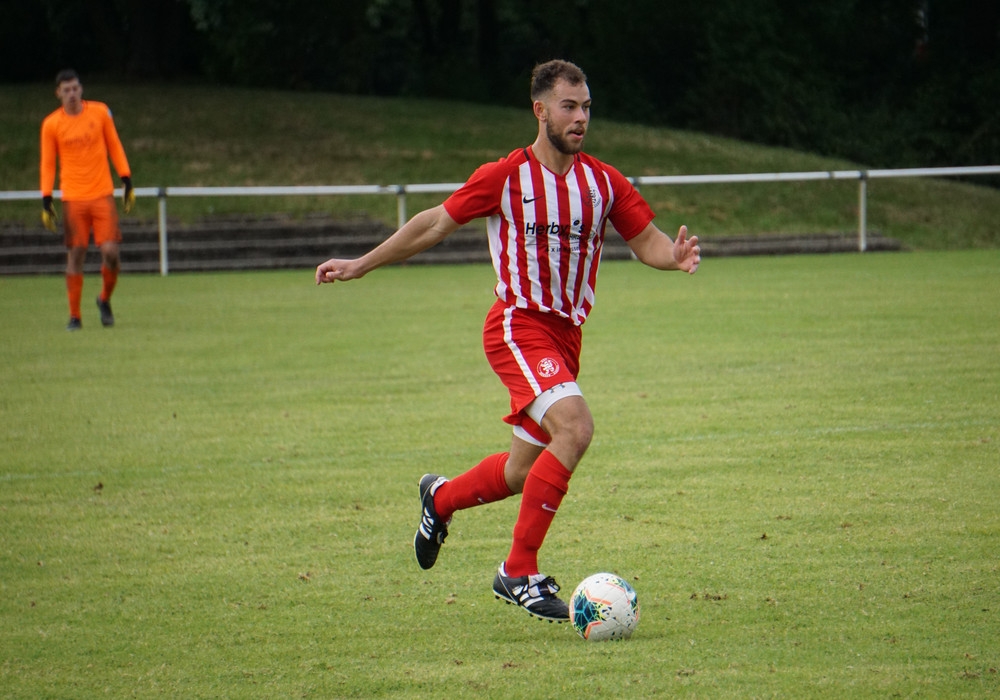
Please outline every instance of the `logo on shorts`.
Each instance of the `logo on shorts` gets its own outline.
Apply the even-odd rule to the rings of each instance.
[[[555,376],[560,370],[560,365],[555,359],[546,357],[539,361],[536,367],[536,372],[540,377],[547,378]]]

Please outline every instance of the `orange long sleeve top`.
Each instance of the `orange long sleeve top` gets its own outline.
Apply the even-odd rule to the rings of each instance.
[[[42,121],[41,136],[40,188],[43,196],[52,196],[55,184],[57,156],[59,163],[62,199],[66,201],[98,199],[113,194],[114,188],[108,161],[109,155],[120,177],[127,177],[131,174],[125,152],[114,124],[110,109],[103,102],[84,100],[82,111],[77,115],[68,115],[61,106]]]

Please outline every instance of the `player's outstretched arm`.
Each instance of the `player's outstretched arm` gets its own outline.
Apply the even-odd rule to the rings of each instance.
[[[391,236],[373,250],[361,257],[353,260],[331,259],[319,265],[316,270],[316,283],[321,284],[360,278],[369,272],[382,266],[407,259],[435,245],[457,229],[459,225],[447,212],[443,205],[420,212]]]
[[[682,225],[679,229],[676,239],[672,241],[668,236],[657,228],[654,224],[650,223],[641,233],[628,241],[629,245],[640,261],[654,268],[664,270],[680,270],[694,275],[700,264],[700,249],[697,236],[687,237],[687,227]]]

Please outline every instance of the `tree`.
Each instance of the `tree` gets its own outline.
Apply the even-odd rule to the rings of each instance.
[[[0,77],[7,80],[48,79],[62,66],[124,78],[198,77],[215,83],[379,95],[422,96],[524,105],[532,65],[556,56],[573,60],[587,70],[599,115],[616,119],[675,126],[844,157],[879,166],[1000,162],[1000,4],[994,0],[826,0],[820,3],[779,0],[616,0],[373,0],[38,0],[32,3],[8,1],[0,34]]]

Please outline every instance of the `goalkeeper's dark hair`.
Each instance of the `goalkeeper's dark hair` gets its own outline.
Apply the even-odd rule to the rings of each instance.
[[[587,82],[587,77],[579,67],[568,61],[556,59],[535,66],[532,72],[530,97],[533,101],[539,99],[553,88],[557,81],[563,80],[571,85],[576,86]]]
[[[79,76],[75,70],[71,69],[63,69],[58,72],[55,78],[55,85],[57,87],[64,82],[68,82],[74,80],[79,80]]]

